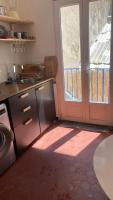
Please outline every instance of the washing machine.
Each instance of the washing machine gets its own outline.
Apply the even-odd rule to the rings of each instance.
[[[7,109],[5,104],[0,104],[0,175],[14,163],[16,159],[15,151],[14,146],[14,134],[11,129],[8,115]]]

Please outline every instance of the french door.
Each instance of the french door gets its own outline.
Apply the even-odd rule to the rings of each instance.
[[[113,125],[113,72],[112,67],[113,61],[112,54],[113,50],[112,41],[113,30],[112,21],[112,0],[56,0],[54,4],[55,4],[55,11],[56,33],[58,52],[59,63],[59,67],[57,81],[57,88],[59,107],[59,112],[60,118],[64,119],[77,121],[82,122],[101,124],[108,125]]]

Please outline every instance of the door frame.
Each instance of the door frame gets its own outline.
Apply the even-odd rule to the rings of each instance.
[[[87,72],[87,66],[89,66],[89,1],[87,0],[81,1],[83,0],[56,0],[54,3],[54,7],[55,29],[56,37],[57,53],[59,64],[58,72],[56,80],[57,84],[58,110],[58,116],[60,119],[67,120],[77,121],[82,122],[96,124],[105,124],[105,121],[101,120],[96,120],[89,119],[91,106],[92,103],[89,102],[89,89],[88,92],[87,88],[89,88],[89,76]],[[64,100],[64,71],[63,64],[62,45],[62,41],[60,13],[60,6],[67,6],[77,4],[79,3],[80,7],[80,28],[81,52],[81,68],[82,73],[81,75],[82,83],[85,87],[86,88],[82,91],[83,101],[83,109],[84,115],[81,117],[83,118],[71,115],[73,116],[68,115],[65,111],[65,113],[62,112],[62,104]],[[113,91],[111,88],[113,88],[113,78],[112,73],[110,73],[110,92],[112,101],[111,102],[113,108]],[[113,23],[112,23],[111,40],[111,55],[112,55],[113,51]],[[70,102],[70,106],[77,106],[78,108],[79,103],[77,102]],[[113,125],[113,120],[107,122],[107,125]],[[113,60],[112,56],[111,57],[111,66],[112,69],[113,64]],[[112,22],[113,22],[113,2],[112,4]],[[83,29],[84,30],[86,31],[84,33]],[[83,11],[87,10],[87,12]],[[85,90],[87,93],[88,94],[86,94]],[[85,9],[82,8],[86,7],[85,8]],[[111,68],[111,72],[112,72],[112,70]]]

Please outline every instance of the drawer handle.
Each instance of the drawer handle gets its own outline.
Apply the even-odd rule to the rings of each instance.
[[[6,112],[6,111],[7,110],[3,109],[1,110],[0,111],[0,116],[4,115]]]
[[[31,106],[29,106],[23,109],[23,113],[27,112],[27,111],[31,110]]]
[[[30,119],[24,123],[25,126],[29,125],[33,120],[32,118]]]
[[[44,86],[41,87],[37,89],[40,91],[44,89]]]
[[[29,93],[26,93],[22,95],[21,94],[20,98],[23,99],[29,96]]]

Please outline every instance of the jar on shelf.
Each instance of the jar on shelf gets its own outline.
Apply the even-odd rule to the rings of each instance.
[[[8,14],[11,18],[12,17],[19,19],[19,16],[17,10],[17,0],[9,0],[9,12]]]
[[[0,0],[0,15],[5,16],[3,15],[7,15],[7,11],[8,9],[6,0]]]

